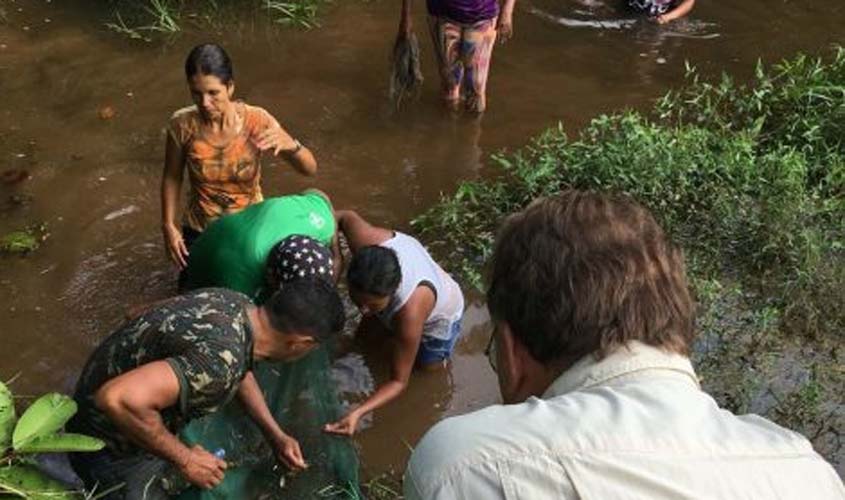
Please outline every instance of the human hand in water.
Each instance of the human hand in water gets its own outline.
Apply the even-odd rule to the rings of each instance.
[[[351,436],[356,432],[358,423],[360,417],[357,412],[353,411],[344,416],[341,420],[336,422],[327,424],[324,427],[324,431],[328,433],[342,435]]]
[[[285,130],[280,127],[272,127],[266,129],[257,135],[255,139],[255,144],[261,151],[272,150],[274,155],[278,155],[280,152],[293,151],[297,148],[297,143]]]
[[[213,488],[222,482],[227,465],[225,461],[210,453],[199,445],[189,448],[189,452],[183,461],[177,465],[180,472],[190,483],[201,488],[208,489]]]
[[[296,439],[288,435],[284,435],[274,443],[276,458],[282,463],[287,466],[290,470],[297,471],[306,469],[308,466],[303,457],[299,443]]]
[[[173,262],[181,269],[187,268],[187,258],[189,253],[183,239],[181,231],[173,224],[167,223],[162,228],[165,246],[168,255]]]
[[[497,36],[500,43],[505,43],[512,38],[513,34],[513,26],[512,15],[502,14],[499,18],[497,25]]]

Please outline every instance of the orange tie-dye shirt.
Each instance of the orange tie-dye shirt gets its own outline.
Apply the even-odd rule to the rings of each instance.
[[[201,120],[197,106],[190,106],[176,111],[171,118],[168,131],[173,140],[183,148],[190,184],[188,202],[184,217],[184,223],[193,229],[201,232],[212,222],[221,216],[239,211],[252,204],[264,201],[260,185],[261,174],[260,151],[254,144],[255,137],[264,130],[278,125],[275,119],[264,109],[238,102],[238,113],[242,120],[238,134],[225,145],[215,145],[208,141],[202,133]]]

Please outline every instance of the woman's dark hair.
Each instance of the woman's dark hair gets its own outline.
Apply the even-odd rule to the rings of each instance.
[[[186,59],[185,66],[186,79],[190,79],[198,74],[216,76],[225,86],[232,82],[234,76],[231,61],[228,55],[223,48],[215,44],[202,44],[193,48]]]
[[[287,283],[274,293],[264,305],[268,313],[270,323],[275,330],[285,333],[292,332],[309,334],[322,343],[341,331],[345,322],[345,312],[342,301],[334,285],[325,280],[316,278],[310,279],[306,278]]]
[[[595,193],[572,190],[557,195],[536,200],[523,211],[510,217],[501,229],[492,260],[490,285],[487,293],[488,307],[494,320],[507,322],[512,332],[538,361],[549,364],[561,361],[572,362],[591,353],[600,359],[617,348],[635,340],[672,352],[688,355],[693,337],[693,303],[689,294],[682,252],[670,242],[649,211],[630,199]]]
[[[350,287],[365,293],[381,297],[392,295],[398,287],[402,276],[399,261],[395,252],[391,249],[375,245],[361,247],[353,256],[347,274],[347,280]]]

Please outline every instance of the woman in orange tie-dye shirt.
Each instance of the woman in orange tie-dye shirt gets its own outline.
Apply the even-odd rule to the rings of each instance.
[[[270,151],[275,155],[282,155],[299,173],[313,176],[318,168],[311,152],[284,130],[273,116],[263,109],[233,100],[234,84],[231,62],[225,51],[217,45],[205,44],[195,47],[189,54],[185,64],[186,75],[194,105],[175,112],[170,120],[166,142],[166,153],[161,192],[163,238],[169,256],[182,270],[185,266],[190,244],[208,225],[220,216],[239,211],[263,200],[260,184],[261,172],[260,160],[262,152]],[[187,205],[181,226],[177,221],[177,209],[185,169],[187,170],[190,186]]]

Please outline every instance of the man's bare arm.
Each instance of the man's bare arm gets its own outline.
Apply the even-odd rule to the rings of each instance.
[[[298,470],[306,468],[306,464],[302,455],[299,444],[295,439],[283,432],[270,411],[258,384],[252,371],[245,375],[238,389],[238,397],[250,417],[256,424],[276,452],[277,457],[291,469]]]
[[[159,412],[178,403],[180,392],[179,381],[172,367],[165,361],[156,361],[141,366],[106,382],[95,394],[95,404],[130,440],[142,448],[174,464],[191,483],[204,488],[211,488],[222,482],[226,463],[199,447],[189,448],[165,427]]]

